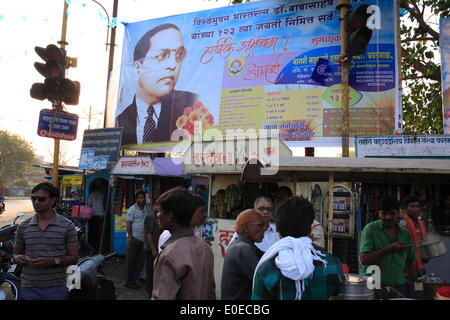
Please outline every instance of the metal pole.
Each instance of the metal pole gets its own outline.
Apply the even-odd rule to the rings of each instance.
[[[401,107],[402,105],[402,73],[401,54],[402,56],[401,49],[401,26],[400,15],[398,14],[395,16],[397,17],[396,21],[397,35],[397,67],[398,73],[397,71],[398,79],[398,102]],[[402,110],[402,108],[400,108],[400,115],[399,113],[398,115],[396,111],[396,116],[395,121],[399,121],[399,119],[403,119]],[[396,1],[395,12],[399,12],[399,3],[400,2]],[[401,127],[398,134],[402,134],[403,130],[403,123],[400,123]]]
[[[208,217],[211,217],[211,207],[212,193],[213,192],[212,187],[212,183],[213,175],[211,174],[209,174],[209,178],[208,189],[209,187],[208,194],[208,206],[207,211]]]
[[[53,163],[52,182],[55,187],[59,186],[58,180],[59,174],[59,163],[60,143],[60,139],[54,138],[54,150]],[[60,44],[61,48],[65,48],[68,43],[66,42],[67,24],[67,13],[68,5],[66,1],[64,0],[63,18],[62,22],[61,39],[58,43]],[[53,103],[52,108],[57,112],[62,112],[62,102],[58,101],[58,102]]]
[[[333,246],[333,234],[332,230],[333,222],[333,206],[334,196],[333,192],[334,176],[334,172],[329,172],[328,189],[328,213],[327,232],[328,236],[327,251],[330,254],[332,254]]]
[[[341,107],[343,115],[342,118],[342,157],[349,157],[349,87],[348,83],[350,63],[348,59],[344,59],[344,61],[341,66],[342,66],[342,96]],[[345,28],[345,19],[349,6],[350,8],[349,0],[339,0],[339,3],[337,7],[340,11],[341,33],[341,56],[346,58],[347,52],[347,36]]]
[[[110,47],[109,57],[108,70],[107,78],[106,95],[105,101],[104,118],[104,122],[103,127],[106,128],[107,126],[107,119],[108,97],[109,93],[110,79],[111,73],[113,69],[114,56],[115,44],[116,31],[116,27],[112,27],[111,33],[111,37],[109,45]],[[114,0],[113,11],[113,19],[117,17],[118,7],[118,0]]]
[[[105,242],[104,237],[105,239],[106,233],[106,226],[107,224],[111,225],[112,221],[111,208],[111,191],[112,189],[115,185],[115,178],[114,176],[110,176],[106,199],[107,199],[104,218],[103,219],[101,235],[99,247],[98,252],[99,254],[103,253],[103,249]]]

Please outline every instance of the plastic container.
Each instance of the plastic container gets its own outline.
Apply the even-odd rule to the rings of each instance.
[[[72,208],[72,216],[76,217],[80,217],[88,219],[91,219],[93,214],[93,208],[85,206],[75,205],[73,205]]]
[[[435,300],[450,300],[450,286],[443,286],[436,289]]]

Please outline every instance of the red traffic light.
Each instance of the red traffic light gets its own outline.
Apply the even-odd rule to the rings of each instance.
[[[45,64],[37,62],[34,65],[37,71],[46,78],[53,79],[62,79],[65,77],[66,53],[64,49],[56,46],[57,45],[50,44],[45,48],[39,47],[35,47],[36,52],[45,62]]]
[[[79,100],[80,90],[80,83],[65,78],[66,60],[66,50],[55,45],[51,44],[45,48],[41,47],[35,47],[36,52],[46,63],[35,62],[34,66],[39,73],[45,77],[44,83],[35,83],[30,90],[30,97],[41,100],[47,99],[52,102],[56,101],[63,102],[70,105],[77,105]]]

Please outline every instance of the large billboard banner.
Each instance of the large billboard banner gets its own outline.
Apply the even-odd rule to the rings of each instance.
[[[261,135],[266,134],[284,141],[289,147],[341,145],[341,106],[340,29],[338,0],[307,1],[303,0],[268,0],[126,24],[116,119],[116,127],[123,127],[122,145],[131,148],[167,148],[178,143],[181,135],[194,134],[194,129],[202,131],[204,136],[241,130]],[[352,58],[349,80],[350,87],[350,136],[393,134],[402,126],[396,119],[401,115],[397,89],[396,14],[395,0],[368,0],[364,1],[351,1],[353,10],[363,4],[373,5],[373,11],[380,19],[379,29],[375,29],[365,54]]]
[[[444,18],[440,18],[440,37],[441,61],[441,75],[442,79],[441,83],[443,96],[443,122],[444,134],[450,134],[450,17],[446,17]]]

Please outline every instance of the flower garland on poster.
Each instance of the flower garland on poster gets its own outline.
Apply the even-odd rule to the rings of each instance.
[[[177,119],[176,124],[177,128],[180,129],[186,130],[189,134],[194,135],[194,125],[196,121],[201,121],[203,130],[207,129],[209,126],[213,125],[214,121],[213,117],[210,113],[208,107],[204,106],[201,102],[196,102],[193,106],[189,106],[184,109],[183,114]]]

